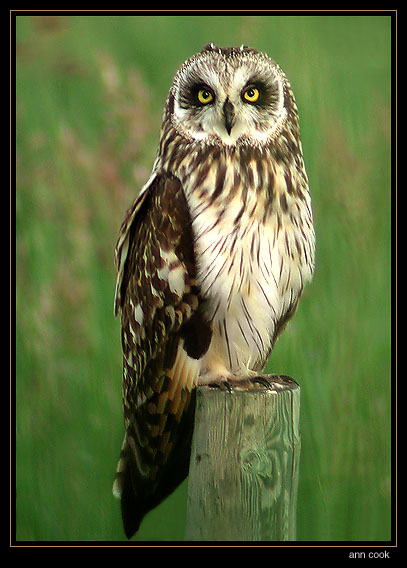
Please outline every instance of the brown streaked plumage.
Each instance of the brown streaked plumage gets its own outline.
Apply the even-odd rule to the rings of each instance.
[[[313,275],[315,241],[308,184],[303,161],[295,101],[284,73],[269,57],[250,48],[219,48],[210,44],[184,64],[176,75],[166,103],[159,147],[152,174],[128,213],[121,229],[116,249],[118,271],[115,310],[121,316],[123,356],[123,394],[125,434],[113,491],[121,500],[124,528],[128,538],[136,531],[144,515],[169,494],[187,475],[194,414],[194,387],[199,383],[226,381],[233,384],[261,372],[280,333],[294,313],[304,285]]]

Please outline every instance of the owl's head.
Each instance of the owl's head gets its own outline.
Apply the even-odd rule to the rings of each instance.
[[[269,56],[246,46],[221,48],[208,44],[203,50],[186,61],[175,76],[170,92],[167,105],[172,123],[178,134],[188,139],[217,145],[224,144],[231,146],[240,144],[263,145],[276,139],[289,118],[296,122],[297,112],[290,86],[284,72]]]

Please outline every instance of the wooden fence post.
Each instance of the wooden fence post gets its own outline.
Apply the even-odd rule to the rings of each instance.
[[[189,478],[187,520],[185,540],[219,541],[279,541],[296,540],[296,507],[299,467],[300,443],[299,421],[300,401],[300,389],[298,384],[287,376],[265,375],[269,382],[269,387],[257,383],[253,388],[235,388],[230,392],[207,386],[200,386],[197,390],[195,426],[192,447]]]

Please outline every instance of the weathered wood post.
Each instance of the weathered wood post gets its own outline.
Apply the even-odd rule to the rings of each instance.
[[[299,467],[300,445],[299,417],[300,405],[300,389],[298,384],[287,376],[265,375],[270,385],[255,384],[249,388],[235,388],[230,392],[207,386],[197,388],[196,414],[189,475],[186,540],[283,541],[296,539],[296,507]]]

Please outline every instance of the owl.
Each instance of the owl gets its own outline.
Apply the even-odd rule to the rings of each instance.
[[[269,56],[247,46],[222,48],[209,43],[203,50],[186,61],[175,75],[165,105],[158,149],[151,175],[130,208],[121,227],[115,251],[118,272],[115,299],[115,314],[120,314],[123,357],[123,397],[125,434],[113,487],[113,494],[120,498],[124,529],[128,539],[136,532],[144,515],[171,493],[188,474],[191,441],[193,429],[195,387],[200,384],[227,385],[228,389],[257,380],[269,357],[277,338],[295,311],[303,289],[313,274],[315,241],[309,187],[303,159],[296,103],[289,83],[283,71]]]

